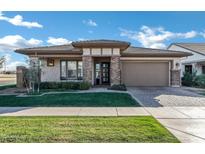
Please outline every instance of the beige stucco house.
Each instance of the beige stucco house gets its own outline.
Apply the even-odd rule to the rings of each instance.
[[[86,41],[79,41],[64,45],[29,48],[16,50],[15,52],[27,55],[33,59],[39,58],[42,66],[41,81],[53,81],[57,82],[78,81],[85,81],[89,82],[93,85],[110,85],[123,83],[128,86],[180,86],[180,75],[179,62],[180,58],[190,56],[191,53],[158,49],[134,47],[128,42],[111,40],[90,40]]]
[[[168,48],[168,50],[171,50],[187,52],[192,54],[192,56],[184,57],[182,57],[180,61],[181,75],[182,77],[184,72],[188,72],[191,73],[196,71],[197,76],[198,75],[205,74],[205,43],[172,43]]]

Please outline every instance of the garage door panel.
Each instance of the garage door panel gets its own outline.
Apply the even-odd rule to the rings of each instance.
[[[123,83],[124,83],[128,86],[168,86],[169,84],[169,66],[168,62],[123,62],[122,65],[122,77]]]

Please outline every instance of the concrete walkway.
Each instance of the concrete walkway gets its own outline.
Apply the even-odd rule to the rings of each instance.
[[[0,116],[150,116],[150,115],[154,117],[164,126],[171,132],[182,142],[187,142],[185,143],[194,142],[205,142],[205,107],[147,107],[0,107]]]
[[[0,116],[145,116],[150,115],[143,107],[0,107]]]

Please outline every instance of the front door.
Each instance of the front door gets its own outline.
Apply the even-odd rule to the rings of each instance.
[[[101,76],[102,84],[109,84],[110,82],[110,66],[108,65],[111,65],[107,62],[102,62],[101,65]]]
[[[98,62],[100,63],[95,63],[95,85],[103,85],[101,84],[105,85],[110,83],[110,63],[108,62]]]

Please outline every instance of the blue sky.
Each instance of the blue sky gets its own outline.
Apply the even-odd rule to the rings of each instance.
[[[205,12],[0,12],[0,56],[6,55],[8,60],[8,68],[13,69],[17,65],[24,64],[25,56],[14,53],[13,50],[19,48],[48,45],[55,45],[69,43],[72,41],[88,39],[112,39],[128,41],[132,43],[132,45],[144,47],[159,48],[166,48],[171,42],[204,42],[205,38]]]

